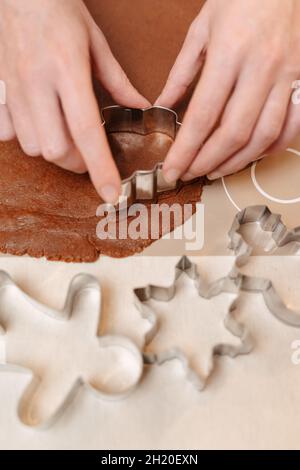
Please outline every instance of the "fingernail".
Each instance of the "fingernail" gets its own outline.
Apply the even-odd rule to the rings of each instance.
[[[103,200],[108,203],[111,204],[116,204],[118,200],[119,196],[119,193],[117,189],[114,185],[111,185],[107,184],[109,185],[104,185],[100,190],[100,194]]]
[[[188,172],[184,174],[181,178],[181,180],[185,182],[185,181],[189,181],[196,178],[197,176],[194,174],[190,172]]]
[[[29,156],[36,157],[41,155],[41,151],[40,148],[34,145],[24,145],[23,147],[23,151]]]
[[[217,172],[213,172],[209,174],[208,173],[207,178],[210,180],[215,180],[221,178],[223,175],[221,173]]]
[[[175,182],[179,179],[180,175],[180,171],[177,169],[168,169],[164,174],[164,180],[165,178],[166,182],[171,183]]]

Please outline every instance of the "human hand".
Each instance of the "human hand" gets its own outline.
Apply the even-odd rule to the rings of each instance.
[[[170,74],[164,89],[155,104],[171,108],[183,95],[198,73],[202,69],[201,76],[187,111],[177,138],[166,159],[164,167],[166,179],[172,182],[181,176],[184,181],[206,174],[213,179],[241,170],[249,163],[259,158],[266,150],[287,144],[300,130],[300,112],[290,102],[293,82],[300,78],[300,2],[296,0],[208,0],[191,26],[182,49]]]
[[[7,105],[0,105],[0,141],[10,140],[16,135],[25,153],[32,156],[43,155],[45,159],[69,170],[80,173],[88,170],[95,187],[104,200],[111,203],[115,202],[120,192],[120,176],[113,160],[101,122],[98,106],[92,87],[92,68],[95,75],[118,103],[133,107],[147,107],[149,103],[133,87],[113,55],[102,33],[92,18],[82,0],[1,0],[0,9],[0,78],[6,83],[7,95]]]

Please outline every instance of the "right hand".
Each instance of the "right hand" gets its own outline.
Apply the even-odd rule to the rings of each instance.
[[[115,203],[120,193],[121,184],[120,177],[112,156],[101,121],[99,110],[92,86],[92,67],[96,77],[118,103],[125,106],[141,108],[149,106],[149,102],[139,94],[129,81],[121,67],[114,57],[105,38],[88,11],[82,0],[1,0],[0,9],[0,78],[5,82],[7,91],[7,105],[0,105],[0,140],[5,141],[17,137],[24,152],[31,156],[43,155],[46,160],[54,163],[65,169],[80,173],[88,170],[93,183],[100,196],[107,202]]]

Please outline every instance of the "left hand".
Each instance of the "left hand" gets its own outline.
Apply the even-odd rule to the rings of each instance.
[[[279,145],[285,145],[300,132],[300,108],[291,103],[292,83],[300,77],[300,0],[207,0],[202,10],[191,26],[182,49],[171,71],[166,86],[155,104],[171,108],[181,98],[202,67],[202,73],[187,111],[177,138],[166,159],[164,167],[165,177],[169,182],[180,178],[185,181],[207,174],[210,179],[215,179],[241,170],[251,162],[261,157],[264,152]]]

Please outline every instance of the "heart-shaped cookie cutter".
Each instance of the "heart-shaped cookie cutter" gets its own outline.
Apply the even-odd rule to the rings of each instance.
[[[128,108],[116,105],[107,107],[101,109],[102,124],[108,134],[119,132],[135,133],[141,135],[148,135],[152,133],[158,133],[165,134],[173,140],[175,140],[180,124],[177,113],[170,109],[164,107],[154,106],[143,109]],[[177,188],[178,182],[169,183],[164,179],[162,168],[164,162],[158,162],[152,170],[137,170],[129,177],[122,181],[122,186],[121,195],[118,202],[114,207],[119,210],[122,204],[125,200],[128,206],[137,201],[145,201],[154,200],[160,194]]]

